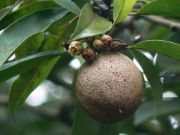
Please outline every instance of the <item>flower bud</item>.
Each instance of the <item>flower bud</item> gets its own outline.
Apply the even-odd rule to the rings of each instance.
[[[106,46],[110,46],[112,42],[112,37],[108,35],[104,35],[101,37],[101,40]]]
[[[93,62],[96,58],[96,53],[93,49],[89,48],[87,48],[83,50],[82,56],[88,63]]]
[[[72,55],[80,55],[82,53],[83,49],[82,43],[79,41],[72,41],[69,47],[69,48],[68,52]]]
[[[96,49],[100,49],[105,47],[104,43],[100,40],[99,39],[95,39],[93,42],[93,47]]]

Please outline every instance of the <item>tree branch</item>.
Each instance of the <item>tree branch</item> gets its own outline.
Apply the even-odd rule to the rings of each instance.
[[[177,31],[180,30],[180,23],[169,20],[161,17],[155,16],[143,16],[143,18],[151,22],[162,25],[169,28],[173,31]]]

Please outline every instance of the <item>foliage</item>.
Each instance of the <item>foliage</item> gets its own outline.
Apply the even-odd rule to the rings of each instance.
[[[0,0],[0,80],[1,84],[0,86],[1,94],[3,94],[3,89],[7,89],[12,85],[9,92],[9,109],[12,115],[19,117],[20,110],[31,93],[48,80],[54,83],[57,88],[63,87],[70,98],[64,101],[67,108],[67,102],[71,104],[75,103],[74,123],[72,129],[72,135],[100,135],[137,134],[170,134],[175,135],[180,133],[179,125],[175,129],[171,119],[180,120],[179,114],[180,76],[180,42],[179,38],[180,22],[180,0],[114,0],[111,4],[104,0],[50,0]],[[89,37],[96,37],[105,33],[110,35],[115,39],[128,43],[128,48],[120,52],[127,55],[139,65],[145,80],[144,100],[142,105],[132,117],[119,123],[111,124],[100,123],[90,118],[84,111],[76,100],[72,99],[73,83],[62,80],[68,76],[72,82],[77,70],[69,66],[69,63],[76,60],[83,62],[82,58],[78,57],[73,57],[68,54],[63,45],[68,44],[73,40],[82,40]],[[70,134],[71,118],[63,119],[69,113],[73,111],[68,109],[68,113],[59,113],[55,118],[59,120],[56,125],[61,126],[62,131],[64,126],[68,131],[56,133]],[[51,115],[47,114],[43,111],[40,113],[48,117],[44,121],[32,113],[28,114],[33,118],[36,118],[39,123],[43,122],[48,125],[47,119],[52,119]],[[167,20],[163,22],[157,20],[152,20],[145,15],[155,15],[161,19]],[[162,97],[168,92],[175,95],[178,99]],[[52,107],[56,108],[60,104],[56,105],[47,105],[47,108]],[[2,132],[12,134],[3,127]],[[27,103],[24,107],[32,111],[33,107],[28,108]],[[109,9],[102,9],[104,3]],[[4,114],[0,107],[0,113]],[[52,120],[49,125],[53,125]],[[21,134],[18,130],[16,134]],[[23,134],[33,134],[23,132]],[[56,97],[52,97],[58,101]],[[0,125],[1,123],[1,115],[0,117]],[[8,94],[5,90],[5,95]],[[2,110],[7,110],[3,107]]]

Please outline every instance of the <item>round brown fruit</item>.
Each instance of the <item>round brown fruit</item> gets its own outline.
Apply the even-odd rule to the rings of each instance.
[[[143,97],[143,90],[144,84],[142,76],[140,72],[132,61],[126,56],[122,54],[116,53],[105,53],[99,55],[96,60],[92,63],[85,63],[81,68],[77,76],[75,86],[76,91],[76,95],[82,106],[89,115],[93,118],[101,122],[117,122],[126,118],[135,112],[140,104]]]

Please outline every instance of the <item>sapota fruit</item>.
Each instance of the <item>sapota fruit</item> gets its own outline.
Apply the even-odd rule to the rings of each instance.
[[[94,62],[90,63],[85,63],[81,68],[77,76],[75,86],[76,91],[76,95],[80,103],[86,112],[93,118],[101,122],[117,122],[126,118],[133,114],[136,110],[140,104],[143,97],[143,90],[144,84],[142,76],[140,72],[136,66],[131,59],[124,55],[119,53],[102,53],[104,54],[99,54],[97,58]]]

